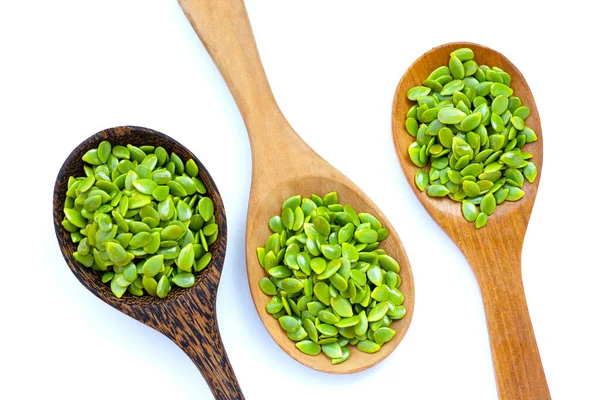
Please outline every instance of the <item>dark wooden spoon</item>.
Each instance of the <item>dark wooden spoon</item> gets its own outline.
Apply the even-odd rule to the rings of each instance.
[[[542,143],[542,134],[539,116],[533,96],[522,74],[505,56],[489,48],[471,43],[451,43],[434,48],[416,60],[402,78],[397,88],[393,106],[393,138],[400,163],[408,181],[419,200],[437,223],[458,246],[471,266],[481,289],[486,315],[498,390],[500,399],[512,400],[519,399],[546,400],[550,396],[527,307],[521,274],[521,252],[525,234],[537,192],[543,160]],[[404,123],[412,102],[407,99],[407,89],[421,84],[434,69],[442,65],[447,65],[451,52],[461,47],[469,47],[474,51],[476,63],[497,66],[511,75],[514,92],[532,111],[525,123],[537,133],[538,141],[527,145],[523,148],[534,155],[533,159],[538,169],[538,177],[532,185],[526,182],[523,188],[525,195],[519,202],[504,202],[490,218],[486,226],[478,230],[473,223],[469,223],[462,217],[460,204],[447,198],[431,198],[417,188],[414,182],[414,176],[418,169],[408,157],[407,148],[414,139],[406,131]]]
[[[145,128],[125,126],[104,130],[90,137],[76,147],[66,160],[61,168],[56,181],[53,198],[53,211],[55,231],[63,255],[70,269],[81,283],[97,297],[118,310],[164,334],[179,346],[191,359],[203,375],[216,399],[240,399],[244,398],[224,348],[219,331],[216,316],[216,297],[226,250],[227,228],[224,206],[218,190],[211,176],[199,160],[185,147],[167,135]],[[217,241],[211,245],[212,260],[208,267],[201,272],[195,285],[189,289],[174,289],[164,300],[148,296],[138,297],[126,293],[121,299],[116,298],[111,291],[109,285],[102,283],[98,272],[81,266],[72,256],[77,246],[71,241],[69,233],[60,225],[64,217],[63,211],[68,180],[69,176],[84,176],[83,163],[81,158],[86,151],[97,147],[102,140],[108,140],[112,145],[123,144],[163,146],[168,152],[174,151],[184,160],[192,158],[198,166],[201,181],[205,184],[208,196],[214,201],[215,214],[220,233]]]

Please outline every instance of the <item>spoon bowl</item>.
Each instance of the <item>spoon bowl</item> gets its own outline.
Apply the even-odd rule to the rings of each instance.
[[[254,190],[251,196],[252,207],[249,209],[247,230],[246,261],[250,289],[258,314],[267,329],[280,348],[297,360],[314,369],[331,373],[344,374],[358,372],[377,364],[392,352],[402,340],[410,324],[414,303],[414,295],[413,280],[409,262],[400,240],[390,223],[376,206],[357,187],[342,176],[333,177],[314,175],[304,175],[279,184],[258,201]],[[393,321],[390,327],[398,333],[391,340],[382,346],[379,352],[372,354],[363,353],[352,347],[350,359],[334,367],[329,358],[322,353],[315,357],[307,356],[299,351],[281,328],[277,319],[267,312],[265,307],[272,298],[261,291],[257,284],[260,279],[267,275],[257,260],[256,248],[264,245],[266,240],[272,233],[268,226],[268,221],[271,216],[280,214],[283,201],[294,195],[301,195],[307,197],[314,193],[322,196],[331,191],[337,191],[341,204],[351,204],[357,211],[373,213],[390,232],[389,237],[380,243],[380,247],[397,260],[401,266],[400,275],[402,282],[401,289],[405,295],[404,305],[408,314],[402,319]]]
[[[220,337],[216,316],[216,295],[225,256],[227,236],[227,226],[225,212],[222,200],[214,181],[202,163],[184,146],[168,136],[154,130],[138,127],[124,126],[104,130],[91,136],[75,148],[67,158],[61,168],[56,181],[53,198],[53,213],[55,230],[61,251],[69,267],[77,279],[98,298],[116,309],[164,334],[177,344],[192,360],[206,380],[217,399],[238,399],[243,398]],[[78,246],[72,242],[69,234],[61,225],[68,181],[70,176],[84,176],[82,156],[90,149],[97,148],[102,140],[107,140],[113,145],[144,145],[163,146],[169,153],[174,151],[184,160],[193,159],[199,167],[199,179],[205,184],[207,195],[213,200],[215,211],[215,218],[219,228],[219,238],[209,248],[212,255],[212,261],[197,277],[195,285],[188,289],[174,287],[167,297],[162,299],[146,295],[138,297],[126,292],[120,300],[113,294],[109,285],[101,282],[101,274],[97,271],[84,267],[74,259],[73,254]]]
[[[393,138],[400,163],[407,179],[416,196],[435,221],[450,237],[463,253],[470,264],[480,286],[485,309],[498,390],[501,399],[549,399],[550,396],[528,311],[521,276],[521,254],[523,242],[540,181],[543,159],[543,141],[539,115],[532,93],[525,79],[517,67],[499,52],[477,44],[464,42],[446,44],[432,49],[416,60],[400,80],[395,95],[392,113],[392,124]],[[532,161],[537,165],[538,175],[534,183],[525,182],[523,189],[526,195],[517,202],[505,202],[500,205],[483,228],[476,229],[475,224],[467,222],[462,215],[460,203],[447,198],[432,198],[419,190],[414,181],[415,173],[420,169],[408,158],[408,147],[415,140],[405,129],[406,116],[413,103],[407,97],[407,91],[423,82],[433,70],[442,65],[447,65],[451,52],[462,47],[471,48],[475,54],[475,61],[480,65],[497,66],[512,76],[511,86],[515,93],[532,112],[524,123],[536,132],[538,141],[524,145],[524,150],[533,154]]]
[[[246,125],[252,151],[252,182],[248,210],[246,236],[246,262],[250,289],[257,311],[267,330],[282,349],[300,363],[320,371],[337,374],[357,372],[377,364],[394,350],[406,333],[413,313],[414,293],[411,269],[400,239],[387,219],[377,207],[355,184],[316,154],[295,132],[284,117],[275,100],[260,60],[243,0],[178,0],[186,16],[220,71],[236,102]],[[313,193],[321,195],[337,190],[341,204],[349,204],[359,212],[372,212],[389,231],[389,237],[381,243],[382,247],[400,263],[402,282],[400,289],[405,295],[406,316],[391,325],[398,333],[375,354],[366,354],[352,348],[350,358],[341,364],[333,365],[323,354],[313,357],[299,351],[281,328],[277,320],[265,311],[265,306],[269,299],[258,287],[258,282],[266,273],[257,260],[256,248],[264,245],[269,235],[268,221],[271,216],[280,213],[283,201],[293,195],[309,196]]]

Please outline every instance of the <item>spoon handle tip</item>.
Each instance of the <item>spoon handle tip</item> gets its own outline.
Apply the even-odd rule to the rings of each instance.
[[[499,397],[502,400],[526,399],[547,400],[551,398],[528,309],[521,276],[520,251],[506,252],[498,251],[492,254],[467,257],[477,277],[481,291],[486,315],[490,343]]]
[[[193,295],[182,296],[178,299],[168,303],[153,313],[155,316],[154,327],[168,337],[186,353],[202,374],[216,399],[231,400],[245,399],[226,352],[220,334],[216,314],[216,296],[218,285],[218,277],[214,274],[208,274],[198,285]]]

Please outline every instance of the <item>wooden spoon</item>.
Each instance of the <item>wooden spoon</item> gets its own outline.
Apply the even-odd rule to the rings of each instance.
[[[198,159],[185,147],[173,139],[161,133],[145,128],[124,126],[105,130],[90,137],[76,147],[63,164],[56,181],[53,198],[53,210],[55,231],[63,255],[70,269],[81,283],[97,297],[118,310],[164,334],[179,346],[191,359],[201,372],[214,395],[218,399],[244,399],[221,339],[216,318],[216,296],[224,260],[227,240],[227,227],[224,207],[218,190],[209,173]],[[63,211],[68,180],[69,176],[83,176],[83,163],[81,158],[89,149],[97,147],[102,140],[107,140],[113,145],[151,145],[164,147],[168,152],[174,151],[184,160],[193,158],[199,168],[201,181],[205,184],[208,196],[213,200],[216,219],[220,232],[218,240],[211,246],[212,260],[208,267],[201,272],[195,285],[189,289],[174,289],[164,300],[148,296],[136,297],[127,293],[120,299],[116,298],[108,285],[102,283],[98,272],[81,266],[72,256],[77,247],[71,240],[69,233],[60,225],[64,217]]]
[[[329,373],[350,373],[363,370],[378,363],[392,352],[404,336],[411,320],[414,301],[413,279],[408,259],[401,242],[389,221],[371,200],[352,182],[320,157],[298,136],[285,119],[275,101],[261,63],[244,4],[242,0],[178,0],[182,9],[222,74],[242,114],[250,140],[252,152],[253,170],[246,231],[246,260],[250,290],[258,313],[265,326],[278,345],[294,359],[312,368]],[[256,248],[264,245],[269,235],[268,221],[270,217],[281,212],[281,206],[284,200],[293,195],[309,196],[313,193],[322,195],[331,191],[337,191],[341,202],[352,206],[357,210],[374,214],[390,232],[389,238],[382,242],[382,247],[401,264],[402,289],[405,295],[406,317],[393,323],[392,327],[397,333],[391,341],[382,346],[379,352],[372,354],[363,353],[353,348],[350,358],[342,364],[334,365],[324,354],[314,357],[301,353],[279,325],[278,321],[264,310],[270,298],[259,289],[258,282],[266,273],[257,261]]]
[[[396,90],[393,108],[393,139],[400,162],[408,181],[419,200],[438,224],[458,246],[469,262],[480,286],[486,314],[498,390],[500,399],[549,399],[550,396],[527,307],[521,276],[521,252],[525,233],[537,192],[543,160],[541,127],[538,113],[533,96],[522,74],[507,58],[492,49],[471,43],[451,43],[434,48],[416,60],[402,78]],[[418,169],[409,159],[407,149],[414,139],[405,129],[404,121],[411,104],[406,95],[408,89],[421,84],[434,69],[442,65],[447,65],[451,52],[461,47],[470,47],[474,52],[477,63],[500,68],[511,75],[514,92],[532,111],[525,123],[537,133],[538,141],[525,146],[525,150],[531,153],[539,174],[533,185],[526,182],[524,186],[525,196],[519,202],[505,202],[498,207],[485,226],[479,230],[463,218],[460,203],[454,202],[448,198],[438,199],[431,198],[417,188],[413,179]]]

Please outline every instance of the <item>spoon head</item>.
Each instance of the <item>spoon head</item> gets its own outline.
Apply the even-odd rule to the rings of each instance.
[[[458,42],[441,45],[427,52],[415,61],[401,79],[396,90],[392,113],[392,127],[394,144],[404,173],[411,187],[419,200],[434,219],[464,251],[463,244],[469,243],[463,240],[466,235],[517,235],[522,241],[536,196],[541,173],[543,158],[542,148],[543,144],[542,133],[538,111],[532,93],[523,76],[514,64],[499,52],[477,44],[465,42]],[[414,86],[421,85],[431,72],[440,66],[447,65],[452,51],[464,47],[471,48],[475,54],[475,61],[480,65],[497,66],[512,76],[511,87],[514,91],[513,96],[518,96],[524,105],[529,106],[531,113],[524,123],[536,132],[538,141],[524,145],[523,150],[533,154],[532,161],[537,165],[538,175],[533,185],[526,181],[523,187],[526,196],[516,202],[506,201],[499,206],[482,229],[477,230],[474,224],[466,221],[462,215],[461,202],[455,202],[448,198],[432,198],[417,188],[414,178],[416,173],[420,168],[414,165],[408,155],[408,147],[415,140],[405,129],[406,114],[415,103],[407,98],[407,91]]]
[[[225,255],[227,236],[227,228],[225,212],[221,197],[215,183],[206,169],[193,153],[181,144],[164,134],[150,129],[130,126],[124,126],[104,130],[89,137],[74,149],[65,161],[59,172],[54,188],[53,201],[53,216],[56,236],[62,253],[68,266],[79,281],[89,290],[103,301],[137,319],[144,319],[144,323],[150,320],[136,311],[143,307],[164,305],[182,299],[187,296],[206,296],[205,292],[200,290],[201,283],[209,280],[213,283],[215,297]],[[77,249],[77,245],[71,241],[70,234],[60,225],[64,217],[63,212],[69,176],[84,176],[82,156],[89,150],[97,147],[103,139],[109,141],[113,146],[130,144],[138,146],[144,145],[161,146],[170,154],[173,150],[184,160],[192,158],[199,167],[199,178],[204,184],[207,190],[206,195],[212,199],[214,204],[216,222],[219,227],[219,236],[216,242],[211,245],[209,249],[212,254],[212,260],[207,268],[200,272],[194,286],[188,289],[181,289],[174,285],[173,289],[164,300],[146,295],[138,297],[126,292],[120,300],[112,293],[109,285],[101,282],[102,273],[82,266],[74,259],[73,254]]]
[[[328,172],[332,176],[305,176],[286,181],[269,190],[259,191],[253,186],[248,214],[246,238],[246,259],[249,284],[252,297],[259,315],[267,330],[276,342],[286,353],[299,362],[313,369],[334,374],[346,374],[362,371],[380,362],[396,348],[404,336],[410,324],[414,306],[414,294],[413,279],[410,265],[401,241],[390,222],[371,200],[353,183],[329,166],[335,174]],[[336,190],[341,204],[349,204],[358,212],[368,212],[377,217],[385,228],[389,230],[389,237],[379,245],[398,261],[401,267],[400,274],[402,281],[400,289],[405,295],[406,317],[395,321],[389,326],[397,332],[392,340],[383,345],[377,353],[369,354],[358,351],[354,346],[350,347],[351,354],[348,360],[338,365],[332,365],[331,360],[322,353],[317,356],[309,356],[299,351],[280,326],[278,320],[265,311],[265,307],[272,297],[263,293],[258,285],[260,279],[268,275],[258,262],[256,248],[264,246],[267,239],[272,233],[267,225],[271,216],[281,214],[281,205],[288,198],[298,194],[304,197],[310,197],[313,193],[321,196]],[[323,172],[326,167],[321,167],[318,171]]]

